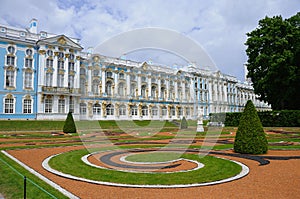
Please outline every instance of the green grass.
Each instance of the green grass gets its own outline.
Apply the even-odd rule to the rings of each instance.
[[[24,179],[23,175],[27,177],[27,198],[44,198],[54,198],[40,189],[35,185],[31,181],[38,185],[57,198],[67,198],[62,194],[29,172],[22,167],[1,153],[0,156],[0,193],[3,194],[6,199],[23,198],[23,185]],[[17,173],[18,171],[21,175]]]
[[[185,154],[182,156],[183,158],[195,160],[205,164],[205,167],[197,170],[187,172],[179,173],[134,173],[126,172],[104,169],[100,169],[89,166],[82,162],[80,159],[82,156],[87,154],[87,150],[79,150],[75,151],[69,152],[56,156],[51,159],[49,163],[51,167],[64,173],[67,173],[76,176],[99,181],[122,183],[131,184],[146,184],[153,185],[160,184],[165,185],[198,183],[209,182],[223,179],[234,176],[241,172],[241,166],[235,163],[231,162],[227,160],[217,158],[210,156],[206,156],[201,159],[198,155],[190,154]]]
[[[1,120],[0,123],[0,131],[62,131],[64,123],[64,121],[47,121],[41,120],[43,121],[31,120],[28,121],[24,120],[19,121],[17,120]]]
[[[137,154],[131,155],[126,157],[127,162],[128,161],[135,162],[163,162],[175,160],[179,158],[180,158],[181,154],[170,152],[158,152],[160,153],[154,152],[156,153]]]

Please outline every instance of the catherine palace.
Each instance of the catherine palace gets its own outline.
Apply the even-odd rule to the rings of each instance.
[[[241,112],[247,100],[251,99],[259,111],[271,109],[269,105],[258,100],[250,83],[238,81],[236,77],[224,74],[219,71],[211,71],[202,69],[194,64],[190,64],[179,70],[171,67],[154,64],[148,61],[141,62],[95,54],[84,49],[80,44],[80,40],[63,35],[58,35],[42,31],[38,32],[38,23],[37,19],[32,19],[28,28],[17,28],[4,25],[0,25],[0,102],[0,120],[64,120],[68,112],[72,112],[75,120],[168,120],[179,119],[184,116],[188,119],[194,119],[200,111],[206,118],[210,113],[229,112]]]

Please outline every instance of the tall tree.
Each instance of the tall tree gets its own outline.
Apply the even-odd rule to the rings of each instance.
[[[246,52],[248,56],[247,66],[248,72],[248,76],[252,81],[255,93],[261,97],[259,98],[271,104],[272,108],[276,110],[289,109],[300,109],[299,97],[300,85],[300,12],[290,18],[284,19],[280,16],[276,16],[271,18],[267,17],[259,21],[258,27],[250,33],[247,33],[248,38],[245,44],[247,47]]]

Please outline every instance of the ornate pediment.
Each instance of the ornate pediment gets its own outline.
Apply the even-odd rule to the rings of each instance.
[[[80,45],[70,38],[64,35],[59,35],[57,36],[56,36],[40,40],[37,42],[39,46],[40,45],[44,44],[47,45],[54,46],[67,47],[73,49],[77,49],[81,50],[83,49]]]

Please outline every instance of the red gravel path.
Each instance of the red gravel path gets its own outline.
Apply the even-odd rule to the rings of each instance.
[[[7,151],[12,155],[27,165],[74,194],[82,198],[156,198],[214,198],[274,198],[278,199],[293,198],[299,198],[300,194],[300,159],[294,160],[271,160],[269,165],[259,166],[257,162],[249,160],[231,157],[229,158],[232,159],[237,160],[247,165],[250,169],[250,174],[242,179],[227,183],[217,185],[201,187],[187,188],[161,189],[128,188],[124,188],[92,184],[63,178],[48,172],[42,168],[41,163],[45,158],[51,155],[71,150],[83,148],[82,146],[75,147],[67,147],[15,150]],[[300,156],[300,151],[269,151],[268,155],[285,156]]]

